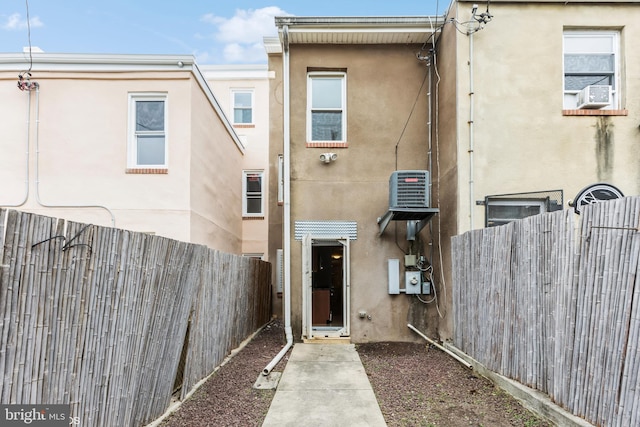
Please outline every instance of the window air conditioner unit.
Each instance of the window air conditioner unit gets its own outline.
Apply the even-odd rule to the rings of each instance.
[[[390,178],[389,185],[389,208],[429,208],[429,172],[424,170],[402,170],[393,172]]]
[[[612,101],[612,87],[609,85],[588,85],[578,93],[577,102],[577,109],[596,109],[605,107],[611,105]]]

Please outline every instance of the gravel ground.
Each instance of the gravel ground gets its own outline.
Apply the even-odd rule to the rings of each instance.
[[[516,400],[492,385],[490,381],[475,375],[445,353],[422,344],[385,342],[356,345],[357,349],[376,395],[388,426],[413,426],[446,427],[477,426],[494,427],[508,426],[551,427],[520,405]],[[253,390],[253,384],[262,370],[280,350],[285,343],[283,329],[280,321],[274,321],[268,325],[249,343],[223,366],[174,413],[162,422],[161,427],[244,426],[261,426],[276,390]],[[285,369],[287,354],[273,370],[281,372]]]

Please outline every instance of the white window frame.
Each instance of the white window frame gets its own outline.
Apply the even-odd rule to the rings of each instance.
[[[487,211],[488,216],[489,208],[491,206],[538,206],[539,210],[538,214],[547,212],[547,205],[545,199],[528,199],[525,198],[521,199],[514,199],[492,200],[488,202]],[[503,225],[507,223],[526,218],[527,217],[509,218],[495,218],[487,217],[486,222],[488,227]],[[491,220],[504,222],[501,224],[488,225]]]
[[[316,72],[309,72],[307,75],[307,133],[307,141],[314,143],[322,142],[337,143],[343,143],[347,142],[347,105],[346,101],[347,77],[346,72],[326,72],[318,71]],[[326,111],[341,111],[342,115],[341,125],[341,134],[342,138],[339,140],[314,140],[312,133],[312,106],[313,97],[312,82],[316,78],[329,78],[340,79],[341,83],[341,108],[322,109]],[[321,109],[315,109],[316,112]]]
[[[242,256],[244,257],[262,260],[264,260],[264,253],[243,253]]]
[[[278,156],[278,180],[277,203],[279,204],[284,204],[284,157],[281,153]]]
[[[232,120],[234,125],[251,125],[255,124],[255,107],[254,90],[246,88],[239,88],[235,89],[231,89],[231,102]],[[241,94],[245,94],[247,93],[251,95],[250,107],[246,108],[236,107],[236,94]],[[235,113],[237,108],[245,110],[247,109],[251,110],[251,121],[249,122],[236,121]]]
[[[242,193],[243,197],[242,201],[243,217],[264,217],[265,195],[265,175],[263,170],[244,170],[242,178]],[[260,212],[248,212],[248,200],[250,195],[247,190],[247,179],[250,175],[259,175],[261,180],[260,183],[261,183],[260,194]]]
[[[614,54],[614,69],[612,95],[612,102],[610,106],[604,107],[601,109],[619,109],[620,99],[621,99],[620,86],[621,81],[620,76],[620,32],[612,30],[563,30],[563,109],[576,109],[579,90],[571,90],[565,89],[565,85],[566,73],[564,67],[564,56],[567,54],[574,54],[578,53],[593,54],[599,53],[606,54]],[[588,39],[595,37],[604,37],[602,36],[611,38],[612,51],[602,52],[588,49]],[[585,50],[577,50],[567,51],[566,42],[568,38],[579,39],[584,39]]]
[[[128,102],[129,108],[128,133],[127,166],[131,169],[162,168],[168,168],[168,162],[168,95],[165,93],[129,93],[129,98]],[[164,102],[164,131],[159,131],[142,132],[136,130],[136,103],[139,101],[160,101]],[[164,136],[164,162],[160,164],[138,164],[137,158],[138,150],[138,135],[160,135]]]

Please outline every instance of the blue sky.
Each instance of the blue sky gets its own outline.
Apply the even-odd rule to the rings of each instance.
[[[262,45],[262,36],[276,34],[273,17],[286,15],[307,16],[405,16],[442,14],[449,4],[447,0],[325,0],[321,1],[295,0],[252,1],[248,0],[217,0],[211,1],[179,0],[0,0],[0,53],[18,53],[29,45],[27,18],[27,2],[29,15],[31,45],[50,53],[180,54],[193,54],[199,64],[263,63],[267,60]]]

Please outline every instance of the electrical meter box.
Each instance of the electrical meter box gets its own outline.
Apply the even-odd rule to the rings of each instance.
[[[405,294],[419,294],[422,292],[421,279],[421,271],[405,271]]]

